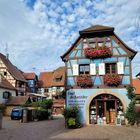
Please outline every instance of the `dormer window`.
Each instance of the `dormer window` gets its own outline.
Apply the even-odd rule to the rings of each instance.
[[[89,64],[82,64],[80,65],[79,66],[79,75],[89,75],[90,73],[90,69]]]
[[[56,82],[60,82],[62,79],[62,75],[59,74],[54,76],[55,77],[54,80]]]
[[[109,63],[105,64],[105,69],[106,73],[113,74],[117,73],[116,64],[117,63]]]
[[[55,78],[56,83],[57,82],[60,82],[62,78]]]

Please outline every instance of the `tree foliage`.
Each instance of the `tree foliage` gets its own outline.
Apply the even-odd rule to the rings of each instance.
[[[128,98],[132,101],[129,103],[129,105],[126,112],[126,118],[128,119],[128,123],[131,125],[134,125],[136,117],[135,104],[135,98],[134,87],[130,86],[127,88],[127,94]]]
[[[130,85],[127,89],[127,94],[128,98],[132,101],[135,97],[135,93],[134,92],[135,88],[131,86]]]

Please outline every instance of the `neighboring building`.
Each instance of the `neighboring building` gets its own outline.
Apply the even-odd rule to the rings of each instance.
[[[39,78],[39,85],[38,92],[42,94],[46,94],[48,96],[53,96],[51,95],[52,89],[52,83],[53,73],[51,72],[41,72]]]
[[[4,77],[0,75],[0,105],[2,103],[6,104],[4,103],[7,103],[8,99],[13,96],[16,96],[16,91],[15,87],[10,84]]]
[[[135,107],[136,105],[136,110],[140,110],[140,78],[136,78],[132,80],[133,82],[132,81],[133,85],[134,89],[135,87],[135,91],[136,97],[135,98],[136,102]]]
[[[14,97],[11,97],[6,104],[7,107],[6,108],[5,115],[9,115],[8,116],[10,115],[12,110],[14,107],[19,107],[17,106],[21,107],[19,106],[24,106],[28,103],[31,103],[31,100],[29,96],[18,96]]]
[[[114,32],[114,28],[105,26],[96,25],[88,28],[79,32],[80,35],[71,47],[61,58],[65,62],[66,68],[66,88],[70,89],[67,93],[66,103],[66,107],[69,107],[75,105],[79,106],[80,112],[80,119],[81,123],[86,124],[95,123],[99,123],[98,121],[105,119],[107,123],[116,124],[116,118],[120,116],[118,115],[123,112],[127,109],[129,102],[130,102],[127,96],[127,92],[126,87],[132,84],[132,80],[131,61],[133,59],[137,52],[127,46]]]
[[[138,78],[134,78],[136,79],[132,79],[132,83],[134,88],[135,88],[135,91],[136,95],[140,95],[140,79]]]
[[[48,98],[52,98],[53,97],[58,98],[58,97],[64,89],[65,87],[65,67],[59,67],[59,68],[51,72],[44,72],[40,73],[39,79],[40,85],[40,93],[48,95]]]
[[[16,88],[16,95],[20,95],[24,96],[25,95],[26,81],[20,70],[17,69],[10,61],[6,56],[0,53],[0,73],[12,86]]]
[[[63,110],[65,106],[65,100],[63,99],[55,99],[57,100],[53,100],[53,114],[58,115],[58,114],[62,114],[63,112]]]
[[[26,78],[27,83],[26,88],[26,92],[31,93],[37,93],[38,89],[38,84],[37,86],[38,82],[38,78],[37,75],[33,72],[31,73],[23,73],[25,80]]]

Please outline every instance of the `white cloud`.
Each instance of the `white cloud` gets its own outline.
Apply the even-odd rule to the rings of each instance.
[[[110,0],[92,0],[73,0],[64,2],[64,1],[37,0],[32,8],[25,6],[24,1],[18,0],[11,1],[5,0],[0,0],[0,41],[4,43],[8,42],[10,57],[13,63],[23,70],[26,71],[31,71],[35,68],[34,70],[38,72],[46,69],[51,70],[63,64],[60,57],[71,45],[75,41],[78,36],[78,32],[83,29],[96,24],[101,24],[115,27],[115,31],[122,40],[130,47],[140,51],[140,42],[138,41],[140,36],[140,32],[137,32],[137,37],[133,36],[137,31],[135,22],[138,21],[138,13],[140,13],[138,10],[139,4],[139,0],[132,1],[128,0],[116,0],[118,1]],[[134,75],[139,72],[139,68],[135,68],[139,64],[140,54],[138,53],[133,61],[133,66],[135,69]],[[1,44],[0,51],[4,53],[4,49]]]

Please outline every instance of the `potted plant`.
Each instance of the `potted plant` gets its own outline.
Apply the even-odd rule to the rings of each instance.
[[[85,87],[89,87],[93,86],[93,85],[92,81],[91,76],[87,75],[82,75],[78,76],[76,80],[77,80],[77,86],[83,87],[87,88]]]
[[[84,51],[85,56],[89,58],[102,58],[111,57],[112,56],[112,52],[111,52],[110,48],[109,48],[105,46],[104,47],[100,47],[90,48],[85,48]]]
[[[109,86],[116,86],[116,87],[120,85],[121,83],[121,77],[117,74],[106,74],[103,79],[105,84]]]
[[[63,110],[63,114],[65,118],[65,122],[67,127],[73,129],[82,127],[81,126],[81,124],[79,120],[79,110],[77,106],[72,106],[74,107],[67,108]]]

